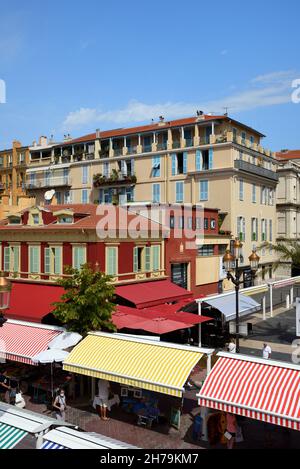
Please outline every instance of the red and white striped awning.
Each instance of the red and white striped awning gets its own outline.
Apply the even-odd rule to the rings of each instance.
[[[63,329],[40,325],[27,323],[23,323],[20,321],[7,321],[0,329],[0,359],[4,359],[26,363],[32,365],[37,365],[37,363],[33,362],[32,358],[41,352],[48,349],[48,344],[57,336],[63,332]]]
[[[245,356],[236,356],[226,353],[218,353],[219,359],[206,379],[198,396],[200,405],[206,407],[232,413],[300,431],[300,366]]]

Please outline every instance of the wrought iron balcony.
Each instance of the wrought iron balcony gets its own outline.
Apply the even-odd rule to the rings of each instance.
[[[242,160],[235,160],[234,165],[235,169],[237,169],[243,172],[249,173],[254,175],[263,177],[269,179],[273,181],[278,181],[279,177],[277,173],[273,171],[267,169],[260,166],[249,163]]]

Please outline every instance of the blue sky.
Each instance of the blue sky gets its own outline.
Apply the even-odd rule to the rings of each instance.
[[[143,122],[147,123],[161,115],[170,118],[193,115],[197,109],[220,113],[228,105],[230,115],[265,133],[267,137],[264,144],[274,150],[285,148],[300,148],[299,135],[300,105],[291,102],[292,81],[300,77],[300,52],[298,30],[300,7],[299,0],[271,0],[244,2],[234,0],[207,2],[196,0],[170,0],[145,2],[134,0],[121,1],[86,0],[80,2],[49,0],[42,2],[38,0],[0,0],[0,78],[6,82],[6,104],[0,104],[0,148],[8,148],[15,137],[28,145],[41,135],[54,135],[58,141],[66,132],[76,137],[97,129],[110,129]]]

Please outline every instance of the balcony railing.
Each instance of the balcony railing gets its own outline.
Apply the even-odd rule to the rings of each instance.
[[[152,150],[152,145],[144,145],[143,148],[143,152],[151,152]]]
[[[180,141],[173,141],[172,143],[172,147],[173,149],[177,149],[181,147],[181,145]]]
[[[186,143],[186,147],[190,147],[194,146],[194,143],[193,138],[189,138],[185,139]]]
[[[128,175],[122,174],[121,172],[117,174],[112,174],[112,175],[108,177],[101,174],[98,174],[94,175],[93,182],[94,187],[107,186],[114,186],[130,184],[136,184],[137,180],[136,176],[134,174],[132,175]]]
[[[234,165],[236,169],[259,176],[275,181],[279,181],[279,177],[277,173],[257,165],[252,164],[241,160],[235,160]]]
[[[162,151],[167,150],[167,142],[161,142],[163,143],[158,143],[157,145],[157,149],[158,151]]]
[[[43,188],[47,188],[65,186],[71,186],[71,178],[68,176],[63,176],[61,177],[52,177],[43,179],[33,180],[27,180],[25,185],[27,190]]]
[[[123,148],[115,148],[114,151],[114,156],[122,156],[123,154]]]

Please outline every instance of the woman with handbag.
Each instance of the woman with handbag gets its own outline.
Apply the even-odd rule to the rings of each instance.
[[[65,421],[66,401],[65,393],[63,389],[60,389],[59,393],[56,397],[53,403],[53,406],[55,410],[56,414],[56,419],[61,421]]]

